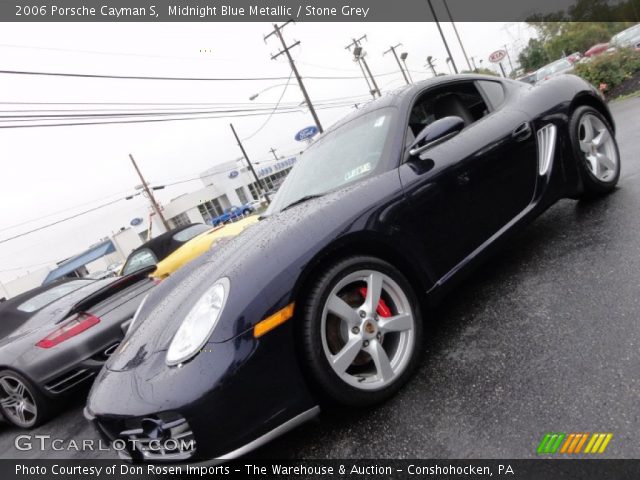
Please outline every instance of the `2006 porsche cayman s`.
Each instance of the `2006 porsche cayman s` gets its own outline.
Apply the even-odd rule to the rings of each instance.
[[[468,271],[516,230],[561,198],[595,196],[612,191],[619,179],[620,161],[611,114],[594,88],[576,76],[565,75],[536,86],[487,76],[463,75],[440,77],[406,87],[373,102],[342,120],[309,147],[284,183],[263,220],[191,264],[157,287],[140,309],[123,343],[102,370],[91,391],[85,413],[106,437],[124,439],[134,460],[171,461],[237,457],[314,415],[323,401],[360,406],[382,401],[394,394],[410,377],[418,361],[425,309],[434,303]]]

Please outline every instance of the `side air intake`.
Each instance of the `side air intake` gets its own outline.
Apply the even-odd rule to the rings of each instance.
[[[555,150],[557,131],[557,127],[551,123],[543,127],[537,132],[538,150],[538,159],[539,173],[542,177],[547,174],[551,165]]]

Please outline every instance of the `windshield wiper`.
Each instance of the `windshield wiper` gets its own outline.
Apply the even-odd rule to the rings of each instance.
[[[283,208],[279,211],[284,211],[294,206],[305,202],[312,199],[321,197],[325,194],[310,194],[312,195],[307,195],[302,197]]]

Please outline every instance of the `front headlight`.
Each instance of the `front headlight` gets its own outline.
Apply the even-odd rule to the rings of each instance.
[[[215,283],[197,302],[180,325],[169,346],[166,357],[166,364],[175,365],[183,362],[194,356],[204,345],[211,335],[219,319],[228,295],[230,283],[227,278],[222,278]]]

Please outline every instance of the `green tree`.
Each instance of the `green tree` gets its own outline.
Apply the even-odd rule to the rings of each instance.
[[[549,62],[549,57],[544,47],[544,43],[541,39],[531,38],[526,46],[520,53],[518,57],[518,61],[521,67],[526,71],[536,70],[542,66]]]

